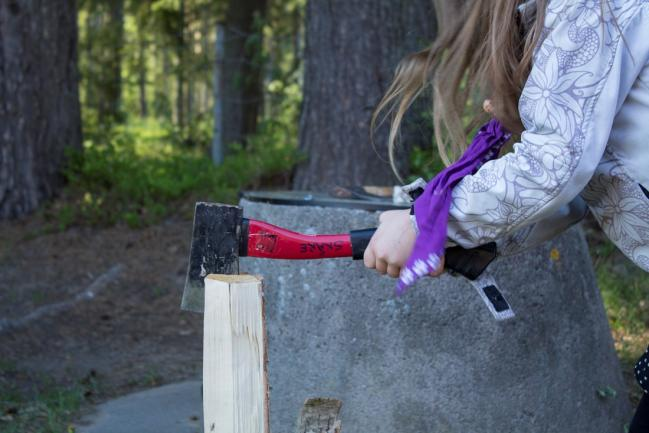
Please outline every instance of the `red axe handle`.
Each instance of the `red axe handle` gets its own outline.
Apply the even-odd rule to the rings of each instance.
[[[346,257],[354,256],[350,234],[340,234],[330,235],[324,234],[308,235],[295,232],[261,221],[250,219],[243,219],[242,232],[239,256],[247,256],[277,259],[312,259]],[[366,237],[368,243],[371,234]]]
[[[239,257],[248,256],[275,259],[315,259],[345,257],[352,257],[356,260],[363,258],[363,254],[370,240],[376,229],[372,228],[360,230],[355,230],[345,234],[325,234],[309,235],[295,232],[258,220],[243,218],[242,233],[240,240],[239,251]],[[496,243],[490,243],[469,250],[458,246],[446,249],[445,266],[453,271],[459,273],[472,280],[478,277],[496,256]]]

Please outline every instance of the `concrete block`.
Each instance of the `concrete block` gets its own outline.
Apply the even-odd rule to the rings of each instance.
[[[344,259],[297,261],[241,258],[240,270],[264,276],[268,335],[271,432],[293,433],[301,404],[309,397],[341,398],[343,431],[347,433],[459,433],[556,432],[621,433],[630,418],[630,409],[605,313],[582,231],[578,226],[536,249],[511,258],[497,260],[490,268],[518,317],[502,323],[494,320],[472,286],[460,277],[425,278],[401,298],[394,297],[394,280],[366,270],[361,262]],[[379,214],[363,210],[281,205],[243,201],[244,215],[306,233],[335,233],[375,226]],[[609,387],[617,391],[617,396],[601,397],[598,392]]]

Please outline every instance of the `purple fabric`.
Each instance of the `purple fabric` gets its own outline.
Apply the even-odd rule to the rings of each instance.
[[[452,196],[452,189],[464,176],[475,173],[482,164],[496,157],[504,144],[509,139],[511,134],[496,120],[491,120],[481,128],[461,158],[457,161],[437,174],[427,185],[424,192],[414,203],[415,216],[419,230],[419,234],[407,263],[402,269],[397,285],[396,294],[400,295],[405,293],[406,289],[421,277],[438,269],[443,255],[447,234],[448,217]]]

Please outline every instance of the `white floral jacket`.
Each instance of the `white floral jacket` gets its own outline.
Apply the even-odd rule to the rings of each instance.
[[[556,232],[555,220],[562,215],[583,215],[586,203],[606,233],[623,252],[644,270],[649,271],[649,112],[649,0],[611,0],[603,2],[590,0],[552,0],[548,6],[545,18],[545,33],[535,55],[532,69],[518,104],[525,130],[513,151],[485,164],[472,176],[467,176],[454,188],[448,235],[451,240],[467,248],[498,239],[510,252],[524,247],[537,232]]]

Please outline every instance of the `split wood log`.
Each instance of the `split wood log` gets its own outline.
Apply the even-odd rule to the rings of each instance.
[[[338,418],[342,404],[341,400],[324,398],[312,398],[305,401],[298,420],[297,433],[341,433],[341,422]]]
[[[264,321],[262,283],[261,279],[250,275],[208,275],[205,280],[204,342],[203,353],[203,389],[204,433],[269,433],[269,422],[266,335]]]

